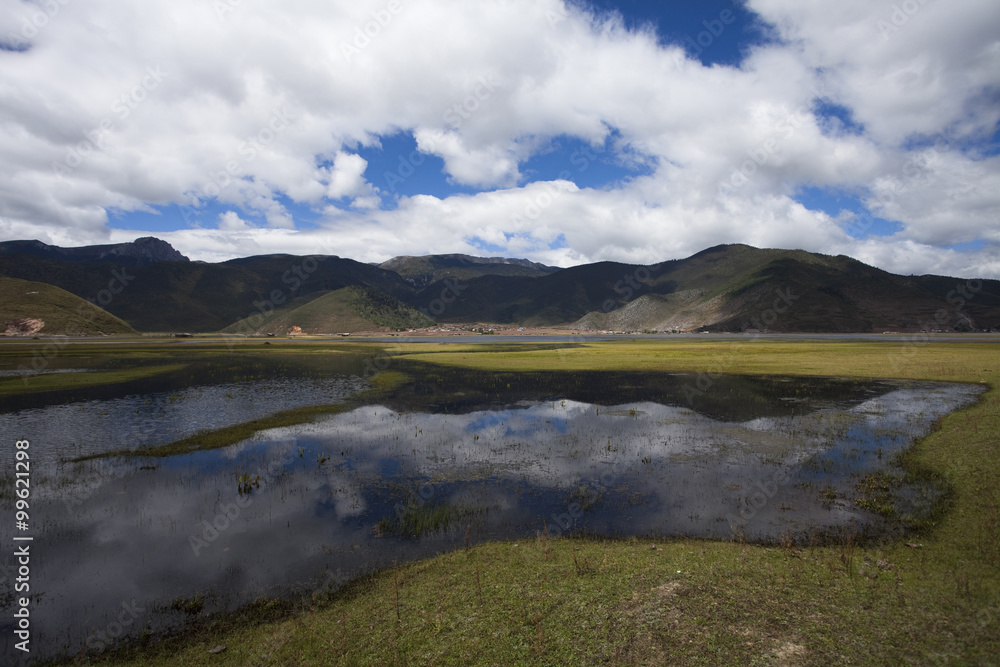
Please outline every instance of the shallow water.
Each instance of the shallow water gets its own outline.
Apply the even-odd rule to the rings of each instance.
[[[24,410],[0,415],[0,432],[31,434],[31,440],[46,444],[38,452],[45,455],[42,461],[70,459],[110,451],[130,450],[167,444],[202,431],[212,430],[246,422],[289,409],[316,404],[337,403],[368,385],[361,378],[333,377],[323,379],[279,378],[191,387],[176,391],[135,394],[103,400],[88,400]]]
[[[43,375],[64,373],[87,372],[87,369],[66,368],[60,369],[55,368],[49,369],[34,370],[34,369],[25,368],[18,370],[10,369],[4,370],[0,370],[0,378],[17,377],[22,378]]]
[[[32,591],[33,647],[51,656],[98,648],[148,627],[155,631],[182,624],[185,613],[169,608],[172,600],[204,595],[206,611],[231,608],[262,595],[291,595],[335,588],[348,579],[399,560],[419,558],[483,540],[569,533],[730,538],[738,528],[750,539],[775,539],[784,532],[879,524],[851,502],[859,474],[887,467],[892,457],[930,429],[937,418],[977,398],[979,386],[820,379],[721,377],[702,390],[693,375],[585,373],[555,375],[451,372],[414,366],[415,381],[393,398],[299,426],[269,430],[224,449],[162,459],[100,459],[71,464],[68,456],[166,442],[209,426],[216,428],[300,404],[338,401],[365,383],[348,372],[304,379],[274,377],[28,408],[0,416],[1,432],[27,435],[32,442]],[[9,569],[1,593],[5,620],[13,602]],[[258,482],[247,495],[239,491],[236,477],[245,474]],[[915,509],[934,500],[921,489],[912,489]],[[0,464],[5,481],[13,478],[12,460]],[[12,509],[10,485],[3,487],[3,508]],[[0,533],[8,545],[12,536],[6,521]],[[128,626],[119,622],[127,606]]]

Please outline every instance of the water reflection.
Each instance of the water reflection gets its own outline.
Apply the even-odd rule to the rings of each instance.
[[[176,441],[202,431],[212,430],[246,422],[289,409],[310,405],[337,403],[369,385],[359,377],[330,377],[321,379],[291,378],[271,378],[262,380],[189,387],[175,391],[135,394],[103,400],[87,400],[30,409],[0,415],[0,431],[27,434],[42,447],[36,449],[43,462],[52,459],[70,459],[99,453],[147,448]]]
[[[34,646],[59,654],[96,646],[125,603],[139,610],[133,629],[160,629],[183,623],[184,612],[170,607],[171,601],[204,596],[206,611],[229,608],[262,595],[284,595],[344,579],[401,560],[421,557],[458,547],[468,534],[473,541],[570,531],[607,535],[687,535],[728,538],[738,523],[750,538],[766,539],[782,533],[872,520],[850,501],[856,475],[883,465],[945,414],[976,399],[979,387],[924,383],[866,383],[817,379],[729,378],[690,400],[684,391],[697,376],[586,374],[536,378],[498,374],[442,377],[426,372],[396,397],[308,424],[266,431],[226,449],[156,460],[104,459],[68,464],[58,455],[90,433],[85,448],[113,450],[129,440],[128,429],[153,427],[146,440],[169,439],[209,423],[216,426],[315,392],[333,401],[355,386],[347,376],[284,384],[279,380],[188,388],[182,401],[158,394],[112,398],[89,406],[56,405],[0,416],[4,429],[31,430],[40,457],[49,456],[52,470],[34,492],[33,511],[39,536],[32,568]],[[243,474],[256,481],[249,494],[241,494],[236,479]],[[13,602],[9,578],[3,592],[4,619]],[[834,489],[833,502],[820,491]]]

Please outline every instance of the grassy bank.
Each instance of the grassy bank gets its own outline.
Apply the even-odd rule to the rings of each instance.
[[[480,345],[404,345],[400,351],[410,359],[472,368],[518,370],[621,369],[705,372],[704,391],[711,391],[711,373],[827,375],[983,382],[990,387],[979,403],[948,416],[905,457],[909,470],[938,476],[951,490],[943,520],[927,532],[896,544],[861,549],[847,530],[837,544],[819,547],[792,543],[771,547],[697,540],[664,541],[525,538],[517,542],[484,545],[392,569],[355,582],[335,594],[291,604],[261,603],[238,615],[203,619],[185,634],[144,648],[132,648],[99,659],[114,664],[401,664],[735,664],[996,664],[1000,655],[1000,377],[1000,344],[932,344],[911,347],[897,342],[640,342],[585,345],[561,350],[543,349],[492,351]]]
[[[184,368],[186,364],[168,364],[164,365],[146,366],[119,370],[88,372],[70,372],[6,378],[0,382],[0,398],[18,395],[59,391],[69,391],[118,384],[131,381],[139,381],[156,376],[175,372]]]
[[[307,423],[321,416],[339,414],[376,401],[383,396],[406,382],[406,375],[393,372],[381,372],[371,378],[371,388],[357,393],[341,403],[308,406],[282,411],[262,418],[210,431],[203,432],[160,446],[131,450],[113,451],[79,457],[73,461],[120,457],[167,457],[222,448],[249,438],[259,431]]]
[[[0,370],[11,372],[7,377],[0,377],[0,399],[22,395],[65,392],[117,385],[168,375],[183,376],[179,371],[184,371],[200,361],[223,359],[238,365],[250,358],[266,355],[270,358],[315,356],[329,358],[333,355],[375,354],[378,350],[375,346],[335,344],[317,346],[279,339],[263,342],[259,340],[207,340],[190,343],[167,339],[144,340],[123,338],[100,343],[62,338],[45,341],[0,341]]]

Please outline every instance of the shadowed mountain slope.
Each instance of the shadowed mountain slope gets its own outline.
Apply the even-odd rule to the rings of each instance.
[[[450,278],[466,281],[478,277],[490,275],[503,276],[537,277],[559,271],[559,267],[552,267],[536,263],[523,259],[495,258],[483,258],[460,254],[446,254],[417,257],[409,256],[396,257],[377,265],[381,268],[396,272],[411,286],[420,289],[434,282]]]
[[[378,267],[335,256],[266,255],[215,263],[163,260],[135,266],[129,257],[101,250],[40,248],[36,242],[8,242],[0,246],[0,275],[54,285],[85,299],[94,299],[106,310],[141,331],[219,332],[251,317],[256,324],[245,329],[278,334],[282,326],[329,332],[413,328],[427,324],[414,310],[445,323],[477,322],[531,326],[567,325],[583,330],[669,331],[673,330],[827,332],[974,330],[1000,328],[1000,281],[959,279],[936,276],[897,276],[844,256],[829,256],[798,250],[759,249],[744,245],[719,245],[687,258],[645,267],[606,261],[559,270],[523,260],[446,255],[395,258]],[[299,308],[292,321],[280,320]],[[144,244],[162,249],[161,242]]]

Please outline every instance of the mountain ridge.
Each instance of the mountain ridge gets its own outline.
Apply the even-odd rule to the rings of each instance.
[[[688,257],[646,266],[607,261],[561,269],[521,260],[453,255],[402,256],[375,266],[336,256],[271,254],[240,258],[218,263],[163,260],[142,264],[129,252],[108,253],[106,246],[80,248],[68,254],[41,243],[13,241],[0,244],[0,276],[47,283],[99,304],[139,331],[219,332],[258,314],[266,315],[294,301],[302,317],[325,328],[349,320],[361,327],[365,321],[382,328],[419,327],[422,322],[413,311],[444,325],[478,323],[518,326],[566,327],[584,331],[777,331],[798,332],[967,331],[1000,328],[1000,281],[892,274],[843,255],[827,255],[800,250],[760,249],[742,244],[717,245]],[[383,304],[367,311],[374,316],[351,320],[348,313],[362,303]],[[316,301],[347,287],[356,291]]]
[[[464,254],[437,254],[422,256],[398,256],[376,265],[380,268],[396,272],[409,284],[418,289],[446,278],[469,279],[486,275],[520,276],[535,277],[556,272],[561,268],[548,266],[523,259],[496,257],[477,257]]]
[[[172,247],[169,243],[153,237],[140,237],[131,242],[113,244],[71,247],[53,246],[37,240],[0,242],[0,254],[28,254],[42,257],[82,262],[106,262],[111,261],[131,266],[142,266],[164,261],[189,262],[188,258]]]

